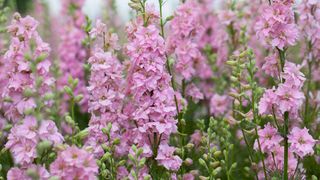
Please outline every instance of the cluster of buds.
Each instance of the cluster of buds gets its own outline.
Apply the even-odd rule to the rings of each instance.
[[[101,146],[104,151],[104,153],[102,157],[98,161],[98,165],[101,171],[101,177],[104,179],[116,179],[117,177],[117,169],[120,167],[124,166],[126,162],[126,160],[122,159],[118,159],[115,155],[116,148],[120,143],[120,139],[118,138],[114,138],[111,143],[110,141],[107,145],[106,143],[101,145]],[[102,132],[109,138],[107,139],[111,139],[111,135],[112,123],[108,123],[107,127],[103,128],[102,127]]]
[[[217,177],[222,173],[223,174],[231,175],[232,171],[236,169],[237,163],[232,161],[233,157],[232,156],[232,151],[234,150],[234,146],[231,142],[232,135],[230,131],[230,126],[226,120],[219,120],[212,118],[210,118],[209,126],[206,134],[202,137],[200,150],[204,152],[201,158],[199,158],[199,164],[204,167],[207,172],[207,176],[200,176],[200,179],[205,180],[209,179],[213,179]]]

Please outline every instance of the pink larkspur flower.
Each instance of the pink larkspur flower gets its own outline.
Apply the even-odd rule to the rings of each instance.
[[[314,152],[313,147],[316,143],[317,141],[313,139],[313,137],[307,132],[310,131],[306,128],[301,129],[297,127],[293,127],[293,128],[288,136],[288,142],[290,143],[290,147],[291,151],[295,153],[301,158],[305,157],[307,155],[313,155]]]
[[[266,74],[271,76],[274,77],[279,77],[280,72],[279,69],[278,59],[277,55],[273,54],[274,55],[271,55],[265,58],[265,62],[262,67],[262,69]]]
[[[93,154],[90,153],[82,149],[80,149],[74,146],[72,146],[63,151],[58,153],[58,157],[57,158],[50,166],[50,171],[53,176],[57,176],[62,180],[74,179],[75,178],[87,180],[96,179],[97,177],[98,171],[98,167],[94,158]]]
[[[269,123],[265,125],[263,129],[258,130],[259,142],[260,142],[261,150],[262,152],[267,153],[271,152],[280,144],[283,139],[279,134],[276,128],[275,128]],[[259,145],[257,139],[254,145],[254,146],[256,150],[259,150]]]
[[[48,140],[54,143],[55,145],[60,144],[64,141],[64,139],[62,135],[58,132],[58,129],[53,121],[49,120],[46,120],[41,122],[41,125],[39,129],[39,137],[43,140]]]
[[[215,94],[211,97],[210,104],[210,113],[216,116],[220,116],[225,114],[227,111],[229,107],[229,101],[228,96],[216,94]]]
[[[260,18],[257,22],[255,28],[257,32],[257,36],[261,39],[268,43],[272,46],[281,49],[290,45],[294,45],[298,37],[298,29],[294,22],[294,15],[292,10],[289,4],[274,3],[270,6],[262,6],[262,13]]]
[[[167,144],[164,144],[159,146],[159,149],[157,157],[155,159],[166,168],[169,170],[177,171],[180,167],[182,163],[182,161],[179,156],[174,156],[173,154],[176,148],[168,146]]]
[[[186,94],[190,97],[191,97],[193,101],[197,103],[200,100],[204,99],[204,95],[203,94],[200,90],[196,85],[192,83],[193,84],[188,85],[186,89]]]

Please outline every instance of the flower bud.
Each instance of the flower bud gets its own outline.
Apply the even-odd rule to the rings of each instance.
[[[221,151],[217,151],[214,153],[214,157],[216,157],[216,158],[220,157],[221,153],[222,155]]]
[[[83,95],[81,94],[77,95],[75,98],[75,102],[79,102],[83,99]]]
[[[40,142],[37,146],[37,152],[38,156],[41,156],[52,147],[52,143],[49,141],[44,141]]]
[[[211,168],[215,168],[219,166],[220,164],[220,162],[218,161],[214,161],[216,162],[211,162],[210,165]]]
[[[193,160],[191,158],[187,158],[184,160],[184,164],[187,166],[191,166],[193,164]]]
[[[64,86],[64,87],[65,94],[66,92],[69,96],[73,96],[73,93],[70,87],[68,86]]]

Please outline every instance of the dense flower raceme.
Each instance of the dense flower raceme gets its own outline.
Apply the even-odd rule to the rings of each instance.
[[[148,157],[152,156],[153,152],[152,147],[156,144],[160,144],[158,152],[162,152],[157,157],[160,164],[171,170],[177,170],[181,164],[180,158],[173,156],[172,149],[167,146],[169,135],[177,131],[176,121],[174,117],[176,114],[176,109],[174,103],[174,91],[170,85],[170,76],[166,71],[165,65],[166,61],[165,54],[165,46],[163,38],[160,36],[158,28],[154,24],[150,24],[145,27],[143,24],[138,22],[136,28],[131,36],[131,41],[127,44],[126,49],[127,54],[130,58],[130,62],[127,79],[127,94],[132,96],[132,113],[131,117],[136,127],[132,129],[133,133],[137,135],[134,137],[133,142],[144,148],[144,155]]]
[[[92,115],[89,124],[89,136],[87,140],[86,145],[94,147],[94,153],[98,156],[102,156],[103,151],[100,145],[117,138],[121,139],[120,132],[125,124],[125,117],[122,113],[122,109],[124,97],[123,89],[124,81],[122,73],[123,71],[122,65],[111,51],[118,48],[117,41],[117,34],[108,34],[106,25],[99,20],[98,20],[95,27],[91,32],[92,35],[98,38],[102,37],[105,49],[109,45],[109,52],[105,52],[99,48],[96,49],[92,56],[88,60],[91,65],[91,73],[88,90],[90,94],[89,111]],[[108,123],[112,123],[111,136],[111,140],[108,140],[107,136],[102,132],[102,128],[106,127]],[[122,146],[116,151],[120,154],[127,153],[130,147]],[[106,39],[109,37],[114,37],[110,39]]]
[[[36,20],[29,16],[22,18],[19,14],[15,14],[12,23],[8,28],[8,31],[11,35],[11,42],[8,51],[5,53],[4,58],[5,63],[3,68],[6,69],[5,76],[5,80],[1,94],[1,106],[5,113],[5,117],[9,120],[14,123],[18,122],[23,116],[25,111],[29,109],[33,109],[37,106],[34,97],[24,95],[26,90],[29,90],[31,94],[36,91],[40,95],[44,95],[50,91],[50,86],[54,83],[54,79],[51,77],[49,72],[51,63],[46,57],[50,51],[49,45],[42,41],[36,30],[38,23]],[[39,88],[36,82],[40,78],[42,79]],[[31,43],[34,43],[35,47],[31,49],[30,47]],[[39,58],[42,61],[37,62]],[[47,105],[51,104],[47,101]],[[26,55],[30,56],[27,59]],[[33,69],[32,66],[36,66]]]

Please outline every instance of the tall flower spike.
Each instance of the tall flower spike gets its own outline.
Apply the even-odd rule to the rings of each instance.
[[[5,66],[7,70],[5,74],[7,80],[4,85],[1,97],[5,101],[1,101],[1,105],[5,113],[6,118],[15,123],[19,121],[24,115],[25,111],[36,107],[36,103],[34,97],[33,98],[34,91],[38,91],[39,97],[44,95],[50,91],[50,86],[53,84],[54,80],[49,74],[51,62],[46,58],[50,51],[49,45],[42,41],[36,30],[38,22],[30,16],[22,17],[18,14],[14,14],[14,18],[11,25],[8,26],[8,31],[11,35],[11,42],[8,50],[4,56]],[[40,80],[41,84],[39,86],[36,82]],[[34,47],[30,44],[34,41]]]
[[[127,122],[122,112],[124,99],[123,89],[124,81],[122,73],[123,69],[122,65],[112,52],[119,48],[117,40],[118,38],[116,34],[112,34],[107,31],[107,26],[99,20],[97,20],[96,25],[89,34],[96,38],[96,47],[94,50],[93,54],[88,61],[91,66],[91,72],[88,89],[89,95],[89,111],[91,114],[91,118],[89,124],[89,134],[86,142],[86,146],[90,146],[94,148],[94,152],[95,156],[100,157],[104,152],[101,146],[103,144],[110,144],[115,139],[121,139],[125,137],[122,134],[123,127]],[[128,151],[130,147],[127,147],[124,139],[120,144],[121,147],[117,147],[116,150],[118,154],[124,154]],[[113,126],[110,130],[110,139],[108,139],[107,135],[103,133],[102,129],[107,127],[110,122]],[[106,37],[115,37],[111,40]],[[101,47],[105,50],[104,52]]]
[[[160,35],[158,28],[150,21],[148,25],[144,26],[138,20],[132,23],[139,23],[135,25],[129,24],[130,30],[129,34],[130,40],[126,47],[127,56],[131,58],[127,78],[127,95],[132,97],[132,103],[130,106],[132,109],[132,122],[137,126],[131,130],[137,135],[131,140],[140,147],[144,148],[143,156],[147,157],[156,156],[154,149],[154,147],[158,148],[160,144],[164,145],[168,143],[169,137],[171,134],[177,131],[176,121],[174,117],[176,114],[176,110],[174,102],[174,91],[170,85],[170,76],[166,70],[165,46],[163,38]],[[163,165],[170,170],[177,170],[178,163],[176,166],[168,166],[163,162],[167,162],[172,158],[177,159],[177,157],[172,156],[171,152],[169,159],[163,159],[159,157],[159,163]]]

